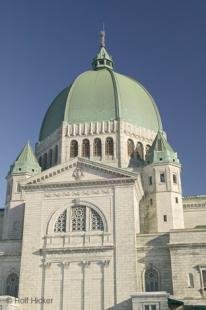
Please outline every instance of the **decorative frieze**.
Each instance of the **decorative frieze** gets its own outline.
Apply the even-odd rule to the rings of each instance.
[[[95,135],[96,134],[100,135],[101,134],[112,133],[116,133],[117,131],[118,126],[116,125],[117,121],[115,120],[107,120],[109,121],[95,122],[86,123],[72,124],[68,124],[64,129],[64,135],[67,137],[87,136]]]
[[[44,196],[47,198],[52,198],[59,197],[57,198],[64,197],[64,198],[67,197],[87,196],[94,195],[105,195],[112,194],[113,190],[109,188],[106,188],[102,189],[88,189],[84,190],[66,191],[55,191],[45,192]]]
[[[183,204],[183,208],[186,209],[191,209],[202,208],[206,208],[206,202],[202,203],[197,203]]]

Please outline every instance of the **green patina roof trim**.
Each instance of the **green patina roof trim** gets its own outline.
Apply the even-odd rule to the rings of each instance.
[[[37,160],[29,143],[29,141],[24,147],[18,156],[16,160],[13,165],[12,165],[9,173],[12,174],[19,173],[25,173],[36,174],[41,172],[41,168]]]
[[[101,47],[98,53],[94,59],[93,59],[92,63],[92,67],[94,70],[103,69],[101,68],[106,68],[113,69],[113,62],[112,58],[108,53],[105,47]]]
[[[176,153],[172,148],[166,139],[162,131],[158,131],[157,135],[146,157],[146,164],[161,163],[174,163],[178,164],[180,163]]]

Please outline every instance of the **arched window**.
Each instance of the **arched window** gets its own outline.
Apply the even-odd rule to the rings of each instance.
[[[93,156],[95,157],[99,157],[102,155],[102,151],[101,140],[99,138],[95,138],[97,139],[94,139],[93,152]]]
[[[54,155],[54,164],[57,164],[58,162],[58,145],[55,146]]]
[[[42,157],[40,155],[38,162],[39,162],[39,166],[42,167]]]
[[[90,156],[90,143],[88,139],[84,139],[82,143],[82,157],[84,157],[89,158]]]
[[[57,219],[54,225],[54,232],[57,233],[81,231],[104,231],[104,223],[102,218],[100,214],[95,210],[94,209],[84,205],[76,205],[72,207],[70,212],[66,209]],[[68,223],[66,222],[69,221]]]
[[[159,281],[158,272],[152,267],[151,267],[145,271],[145,290],[146,292],[159,291]]]
[[[43,168],[44,170],[47,169],[47,153],[44,153],[43,158]]]
[[[70,158],[73,158],[78,156],[78,142],[76,140],[72,140],[70,144]]]
[[[150,145],[146,145],[145,152],[145,158],[147,158],[148,153],[151,147]]]
[[[72,231],[85,231],[86,229],[86,207],[84,206],[80,206],[76,207],[73,207],[72,210]]]
[[[49,163],[49,167],[52,167],[53,161],[53,152],[51,148],[49,151],[49,157],[48,161]]]
[[[133,140],[129,139],[128,138],[127,144],[128,156],[131,158],[135,157],[134,156],[134,144]]]
[[[18,297],[18,293],[19,279],[18,275],[15,273],[11,273],[8,277],[6,281],[6,295],[12,296],[14,297]]]
[[[91,210],[91,229],[94,230],[99,230],[103,231],[104,229],[103,221],[102,220],[100,216],[95,210]]]
[[[137,153],[137,159],[143,160],[143,146],[141,142],[138,142],[137,145],[137,149],[136,147]]]
[[[105,142],[105,155],[108,156],[113,156],[114,152],[114,146],[113,139],[110,137],[108,137]]]
[[[54,231],[55,232],[66,232],[66,223],[67,211],[65,210],[58,218],[55,224]]]

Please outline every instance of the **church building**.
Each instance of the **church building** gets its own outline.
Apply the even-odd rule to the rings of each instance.
[[[168,141],[156,103],[148,91],[138,81],[114,71],[112,58],[105,48],[105,31],[100,32],[100,48],[92,63],[92,69],[82,73],[68,86],[57,95],[49,107],[42,122],[38,141],[33,152],[29,142],[25,145],[8,171],[5,207],[0,213],[0,309],[7,310],[158,310],[175,309],[206,309],[206,196],[198,196],[182,197],[181,176],[181,164],[177,154]]]

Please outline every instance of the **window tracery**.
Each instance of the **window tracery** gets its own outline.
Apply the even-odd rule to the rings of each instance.
[[[146,292],[159,291],[159,276],[157,271],[152,267],[151,267],[145,271],[145,290]]]
[[[94,230],[99,230],[103,231],[104,229],[103,221],[102,220],[100,216],[95,210],[91,210],[91,229]]]
[[[72,231],[85,231],[86,229],[86,207],[84,206],[79,206],[77,207],[72,207]]]
[[[58,218],[55,224],[54,231],[55,232],[66,232],[66,223],[67,211],[65,210]]]
[[[17,274],[13,272],[14,273],[12,273],[7,277],[6,284],[6,295],[12,296],[14,297],[18,297],[18,290],[19,282],[19,278]]]
[[[61,214],[60,214],[56,221],[54,225],[54,231],[55,233],[59,233],[69,231],[73,232],[78,231],[104,231],[104,223],[102,218],[100,214],[95,210],[89,207],[82,205],[81,205],[71,207],[71,211],[69,213],[67,209]],[[68,223],[66,222],[69,221]]]

